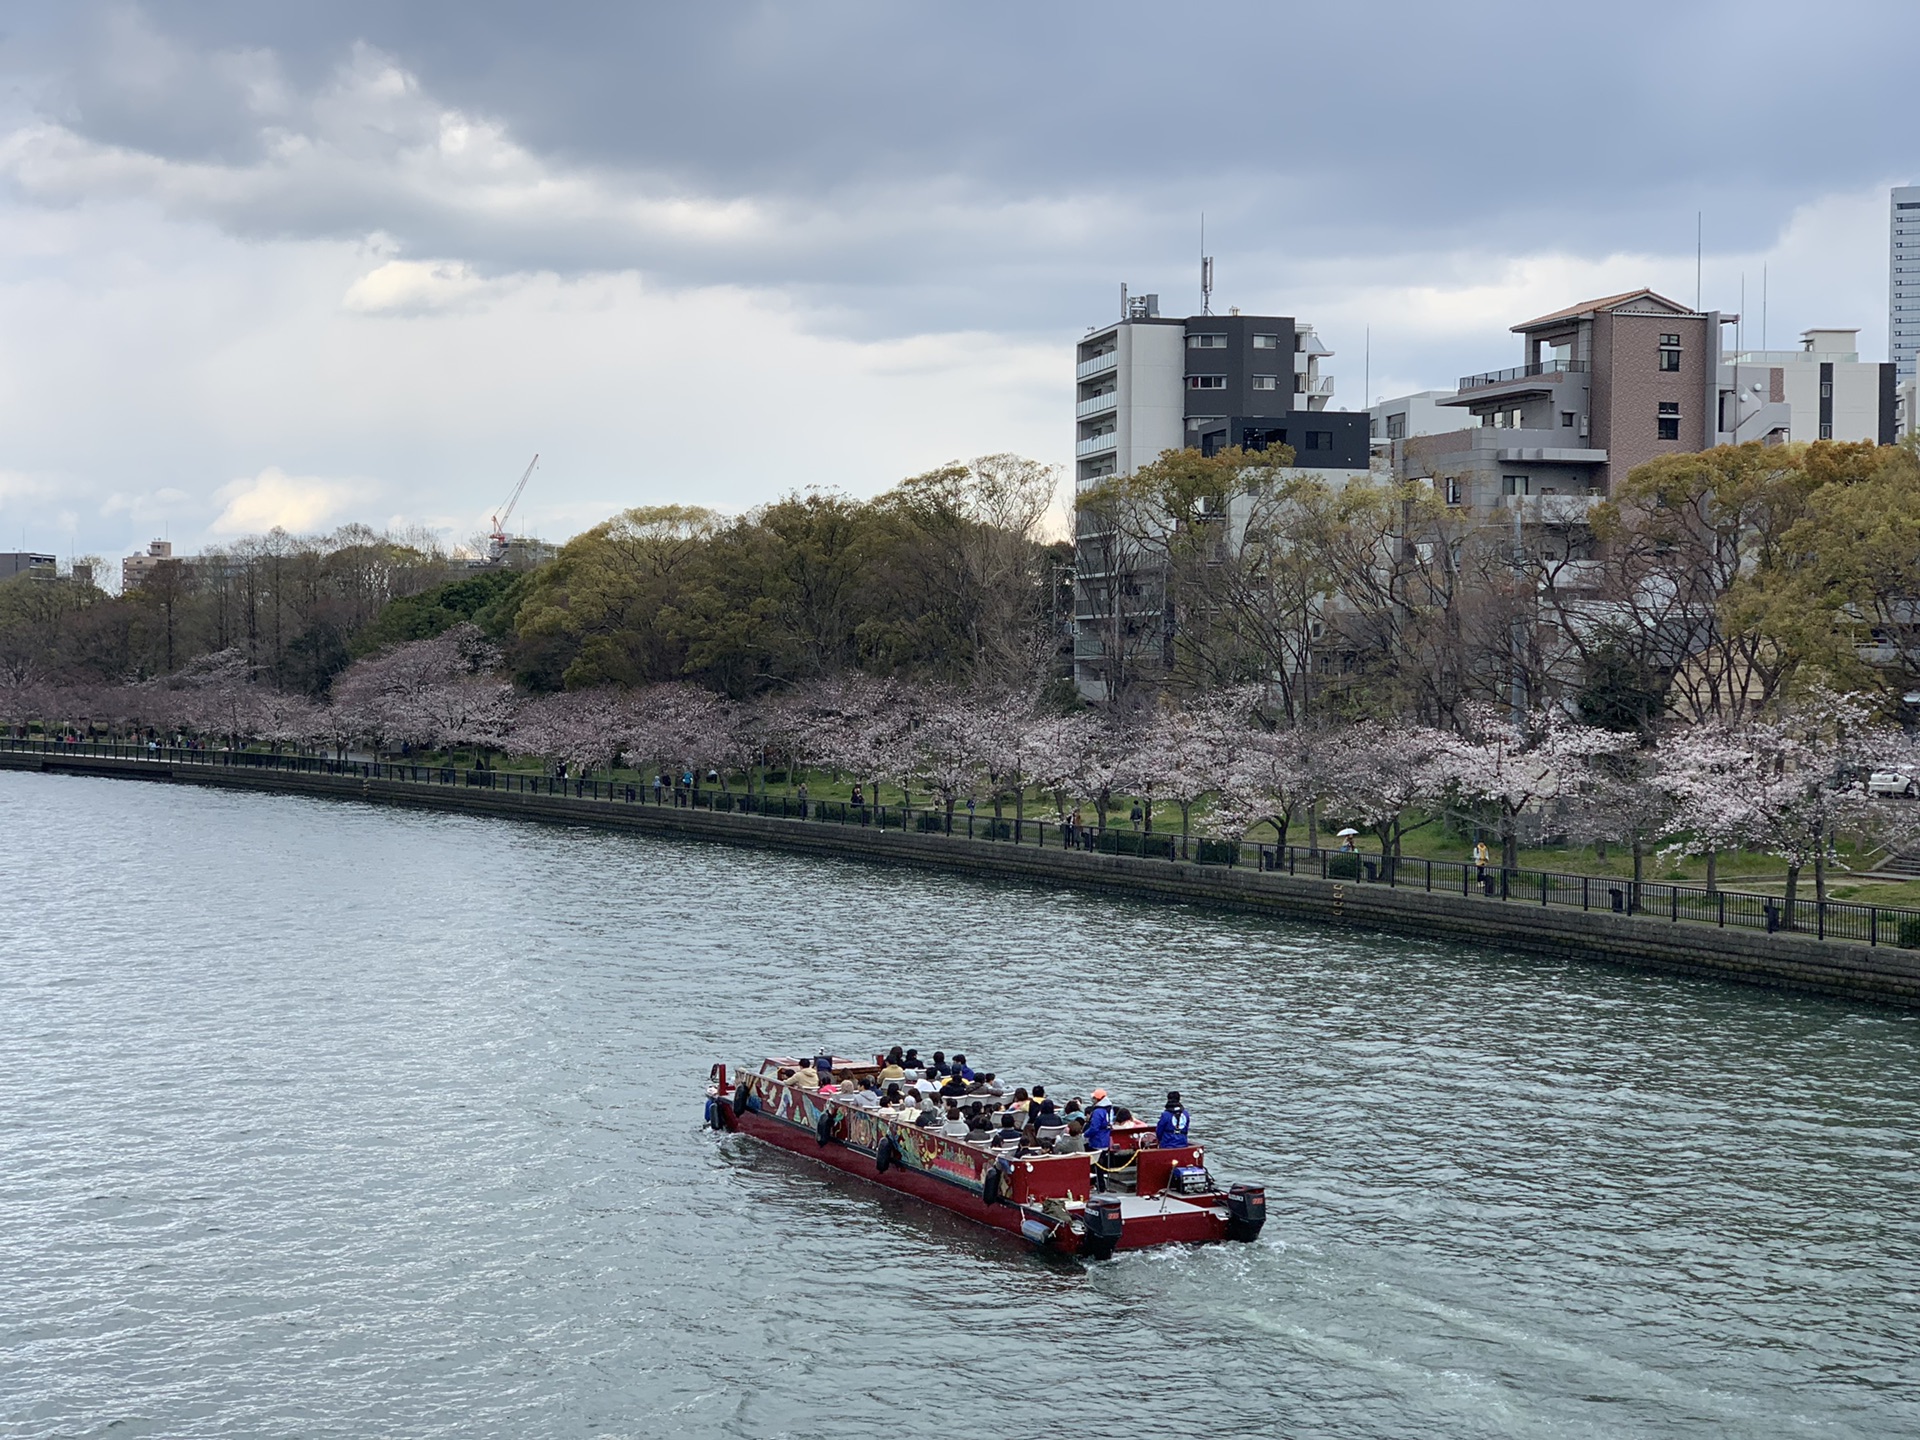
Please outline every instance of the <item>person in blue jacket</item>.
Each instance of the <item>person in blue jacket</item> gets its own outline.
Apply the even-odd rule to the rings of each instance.
[[[1191,1117],[1182,1105],[1179,1091],[1168,1092],[1165,1108],[1158,1120],[1156,1127],[1156,1143],[1160,1149],[1180,1148],[1186,1146]]]
[[[1086,1113],[1085,1139],[1088,1151],[1101,1153],[1110,1147],[1112,1139],[1112,1109],[1105,1089],[1099,1088],[1092,1091],[1092,1103]]]

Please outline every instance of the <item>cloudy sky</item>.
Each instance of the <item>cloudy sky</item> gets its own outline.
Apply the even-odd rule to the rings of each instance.
[[[1773,345],[1812,325],[1858,326],[1867,359],[1885,355],[1887,186],[1920,178],[1911,9],[1891,4],[1374,4],[718,3],[89,3],[11,0],[0,22],[0,546],[118,555],[164,533],[186,548],[278,524],[305,532],[353,519],[473,536],[537,450],[543,459],[520,512],[531,530],[557,539],[628,505],[685,500],[735,509],[815,484],[866,494],[947,459],[1009,450],[1064,464],[1071,450],[1071,343],[1116,311],[1119,283],[1160,293],[1168,314],[1196,310],[1200,215],[1217,262],[1216,304],[1311,319],[1334,350],[1339,406],[1371,396],[1452,384],[1459,373],[1513,362],[1512,322],[1587,296],[1647,284],[1693,299],[1695,212],[1705,212],[1704,302],[1736,310],[1745,274],[1749,344],[1759,343],[1762,268]]]

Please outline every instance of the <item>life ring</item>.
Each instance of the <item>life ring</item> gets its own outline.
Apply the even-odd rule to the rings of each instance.
[[[751,1089],[749,1082],[743,1080],[735,1090],[733,1098],[733,1108],[736,1118],[740,1115],[747,1113],[750,1107]]]
[[[823,1147],[829,1143],[838,1139],[838,1131],[837,1118],[831,1107],[823,1109],[816,1125],[817,1142]]]
[[[723,1127],[719,1118],[719,1101],[714,1096],[706,1098],[703,1123],[704,1128],[719,1130]]]
[[[890,1134],[882,1139],[877,1149],[875,1159],[876,1173],[883,1173],[892,1165],[901,1162],[901,1153],[897,1142]]]

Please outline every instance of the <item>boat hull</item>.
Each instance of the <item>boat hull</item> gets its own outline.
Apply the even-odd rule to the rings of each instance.
[[[1117,1250],[1140,1249],[1158,1245],[1215,1242],[1233,1238],[1226,1209],[1177,1197],[1139,1199],[1126,1196],[1120,1234],[1110,1242],[1055,1223],[1043,1239],[1032,1233],[1044,1223],[1040,1207],[987,1199],[982,1184],[959,1175],[919,1166],[896,1145],[884,1169],[880,1164],[880,1145],[865,1145],[851,1139],[819,1139],[818,1110],[808,1107],[808,1095],[765,1096],[773,1105],[763,1105],[759,1098],[737,1113],[732,1096],[714,1097],[714,1123],[881,1186],[910,1195],[976,1222],[1018,1234],[1056,1252],[1096,1257]],[[777,1113],[783,1100],[792,1103],[793,1116]]]

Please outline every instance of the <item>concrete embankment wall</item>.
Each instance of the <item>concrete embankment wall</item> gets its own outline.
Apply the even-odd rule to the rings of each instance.
[[[972,841],[962,838],[617,802],[343,776],[0,751],[0,767],[319,796],[688,837],[1024,881],[1040,880],[1090,890],[1507,947],[1560,956],[1920,1008],[1920,952],[1556,907],[1250,870]]]

